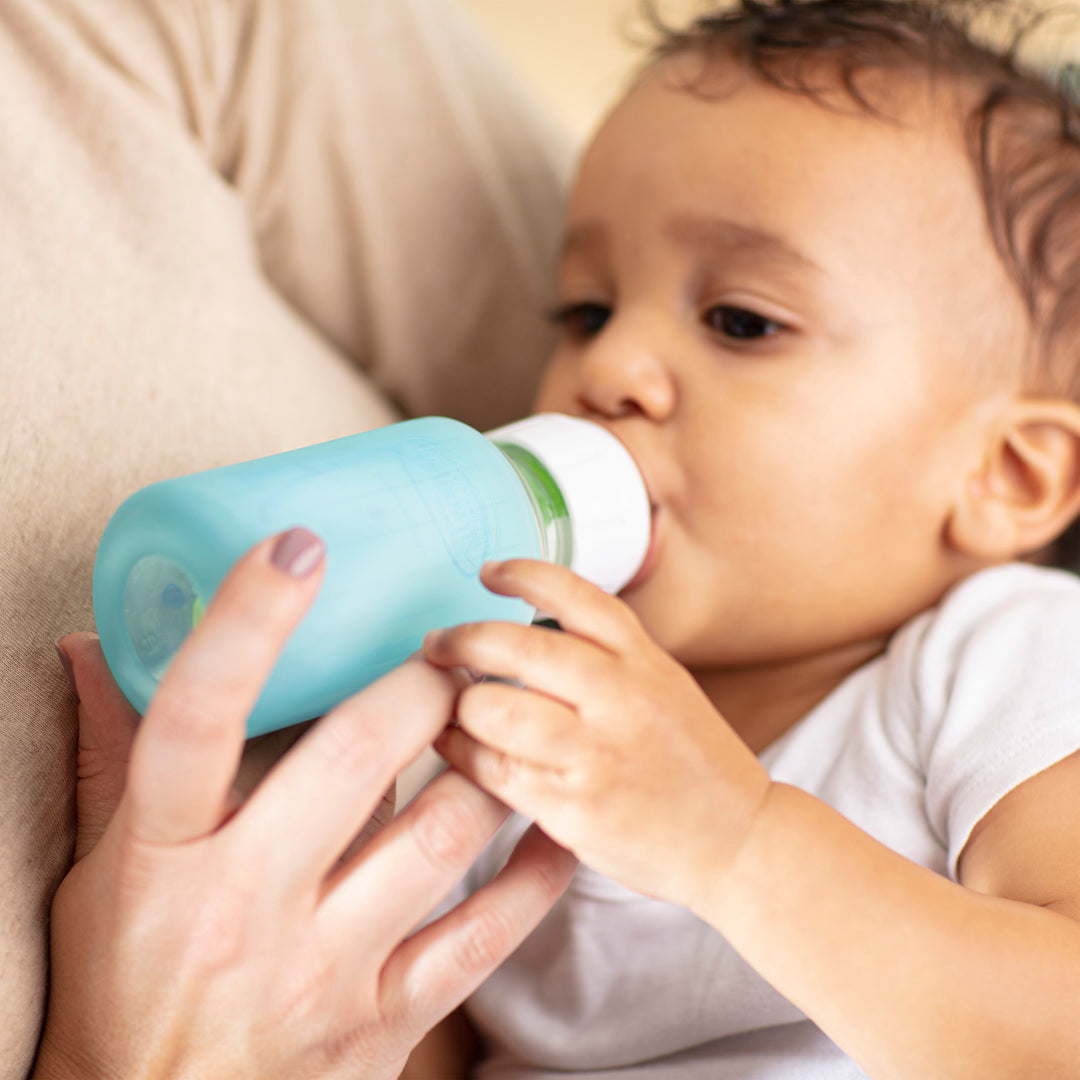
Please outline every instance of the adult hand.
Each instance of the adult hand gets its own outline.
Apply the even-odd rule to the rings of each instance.
[[[458,880],[506,814],[505,808],[452,770],[439,777],[379,835],[342,857],[398,772],[441,730],[453,711],[455,679],[414,659],[327,715],[283,758],[238,810],[231,791],[244,739],[244,723],[278,654],[316,594],[321,576],[321,547],[311,534],[298,529],[253,548],[224,582],[205,617],[174,660],[134,738],[122,796],[106,826],[108,791],[89,789],[82,808],[98,807],[81,840],[81,854],[100,836],[59,887],[52,913],[52,979],[46,1025],[35,1078],[378,1078],[398,1076],[414,1044],[510,953],[553,903],[573,872],[573,859],[538,832],[530,831],[499,878],[449,913],[413,935],[413,930]],[[72,641],[71,659],[83,710],[109,715],[93,721],[99,763],[116,784],[113,762],[124,754],[132,717],[85,641]]]

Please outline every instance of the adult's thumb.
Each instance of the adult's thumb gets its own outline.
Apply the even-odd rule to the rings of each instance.
[[[113,815],[124,791],[128,760],[139,717],[117,686],[105,661],[98,638],[91,633],[74,633],[59,640],[56,647],[62,663],[69,671],[79,700],[79,726],[76,800],[77,818],[75,861],[79,860],[96,846]]]

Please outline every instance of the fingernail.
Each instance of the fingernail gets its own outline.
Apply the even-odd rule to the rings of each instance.
[[[301,579],[311,574],[321,562],[324,554],[324,546],[319,537],[309,530],[301,527],[296,527],[282,534],[278,539],[271,553],[270,560],[275,567],[294,578]]]
[[[422,642],[422,648],[433,648],[438,645],[442,637],[443,631],[440,629],[434,629],[425,633]]]
[[[75,681],[73,666],[70,657],[58,640],[54,645],[60,664],[71,686],[73,692],[78,696]]]

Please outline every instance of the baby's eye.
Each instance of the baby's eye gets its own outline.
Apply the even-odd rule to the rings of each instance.
[[[562,305],[551,313],[551,319],[574,338],[590,338],[598,334],[606,324],[611,314],[611,308],[605,305],[593,302],[579,302]]]
[[[719,305],[709,309],[703,319],[710,328],[730,338],[745,341],[773,336],[784,329],[784,324],[748,309],[730,305]]]

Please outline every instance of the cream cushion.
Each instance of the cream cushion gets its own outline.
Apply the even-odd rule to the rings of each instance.
[[[49,898],[71,859],[76,738],[74,702],[56,660],[52,642],[66,631],[92,627],[90,582],[95,543],[111,511],[126,494],[155,479],[336,437],[410,414],[445,413],[486,428],[525,413],[550,334],[543,319],[569,149],[449,0],[4,0],[0,19],[0,421],[0,1077],[22,1077],[30,1066],[44,1006]]]

